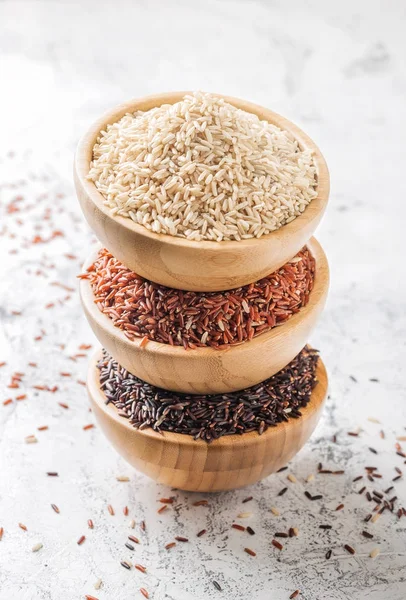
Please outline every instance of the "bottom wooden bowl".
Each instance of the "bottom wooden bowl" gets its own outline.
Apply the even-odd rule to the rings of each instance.
[[[133,428],[127,419],[119,416],[114,404],[105,405],[105,396],[100,388],[99,379],[99,371],[96,365],[101,356],[100,350],[95,355],[90,363],[87,382],[88,391],[93,411],[102,430],[117,452],[136,469],[160,483],[183,490],[206,492],[228,490],[252,484],[276,471],[292,459],[310,437],[319,420],[327,392],[328,378],[323,362],[319,359],[316,375],[318,382],[313,391],[311,400],[307,406],[301,409],[302,417],[284,422],[270,428],[260,436],[257,432],[225,436],[209,444],[200,440],[195,441],[191,436],[167,432],[162,434],[150,429],[140,431]]]

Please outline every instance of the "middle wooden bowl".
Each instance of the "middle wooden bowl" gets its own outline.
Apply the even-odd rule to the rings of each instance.
[[[100,311],[94,300],[94,295],[89,281],[85,279],[80,280],[80,294],[85,314],[95,334],[105,349],[123,366],[130,372],[145,381],[159,387],[173,391],[196,394],[205,394],[235,391],[254,385],[270,377],[288,364],[300,351],[305,345],[324,307],[329,285],[329,270],[326,257],[319,243],[313,237],[307,245],[316,262],[316,269],[313,289],[310,295],[308,304],[284,323],[240,345],[221,350],[217,350],[209,347],[186,350],[182,347],[150,341],[141,348],[141,339],[129,340],[121,329],[115,326],[110,318]],[[88,257],[84,267],[85,271],[96,259],[98,249]]]

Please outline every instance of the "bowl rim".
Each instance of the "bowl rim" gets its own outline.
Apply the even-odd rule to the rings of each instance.
[[[162,244],[174,245],[178,247],[199,250],[203,249],[229,252],[234,250],[254,247],[271,239],[293,235],[302,228],[303,215],[307,216],[306,223],[317,218],[319,214],[324,212],[328,202],[330,187],[329,171],[325,160],[320,150],[310,137],[291,121],[269,109],[241,99],[215,93],[211,94],[222,99],[238,108],[256,114],[263,120],[267,120],[271,123],[291,133],[299,143],[301,147],[311,150],[318,176],[317,197],[310,202],[302,213],[293,220],[274,231],[261,237],[238,241],[225,241],[219,242],[207,240],[196,241],[167,234],[158,234],[135,222],[130,218],[111,214],[111,209],[104,205],[104,197],[97,189],[94,183],[87,178],[94,144],[100,132],[109,124],[116,122],[127,113],[137,110],[146,110],[165,104],[173,104],[179,101],[186,95],[194,93],[190,91],[175,91],[146,96],[129,100],[114,107],[105,113],[94,122],[79,141],[74,158],[74,171],[76,182],[104,217],[115,222],[130,232]]]
[[[187,354],[188,358],[198,360],[205,358],[210,358],[232,352],[238,360],[238,353],[244,353],[248,344],[250,349],[274,337],[279,337],[280,327],[287,329],[295,328],[297,323],[307,316],[327,294],[329,286],[329,268],[327,258],[322,247],[313,236],[306,245],[315,260],[315,274],[313,288],[310,294],[308,303],[286,321],[241,344],[222,349],[207,347],[185,350],[183,346],[175,346],[151,340],[142,348],[141,352],[171,356],[179,356]],[[80,278],[79,283],[79,289],[81,300],[86,312],[90,314],[99,328],[107,331],[110,336],[118,339],[130,347],[140,349],[142,337],[131,340],[125,335],[124,331],[115,326],[113,322],[106,314],[102,313],[94,301],[94,296],[89,279]],[[99,243],[91,252],[84,263],[82,269],[83,274],[94,261],[101,246]],[[323,277],[320,277],[320,272],[323,272]]]
[[[327,397],[328,387],[328,374],[320,355],[316,369],[316,376],[317,382],[312,392],[311,398],[307,405],[301,409],[302,416],[296,419],[290,419],[285,422],[279,422],[275,427],[270,427],[260,436],[256,430],[242,434],[234,434],[223,436],[209,443],[200,439],[196,440],[191,435],[164,431],[160,433],[149,427],[143,430],[135,429],[126,418],[119,416],[117,407],[112,403],[105,405],[105,396],[101,389],[98,374],[97,363],[103,353],[100,346],[94,353],[90,360],[87,377],[87,390],[92,402],[94,402],[107,418],[111,419],[118,425],[135,436],[139,435],[163,442],[170,445],[183,446],[193,445],[204,447],[209,451],[223,450],[227,447],[241,444],[246,445],[253,445],[266,442],[270,437],[278,435],[284,429],[292,430],[300,427],[304,420],[310,419],[314,412],[320,411]]]

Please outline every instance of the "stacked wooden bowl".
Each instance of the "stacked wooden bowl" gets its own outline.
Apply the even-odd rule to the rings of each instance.
[[[84,311],[94,332],[109,354],[130,372],[145,381],[168,390],[193,394],[223,393],[242,389],[261,382],[285,367],[304,347],[325,304],[329,283],[329,273],[327,259],[320,245],[312,236],[326,208],[329,192],[329,175],[323,156],[310,138],[291,122],[267,109],[235,98],[224,97],[227,102],[277,126],[291,133],[303,149],[311,149],[317,171],[318,195],[296,219],[271,234],[243,241],[197,242],[152,232],[129,219],[113,215],[95,185],[87,178],[94,145],[99,134],[107,125],[118,121],[124,114],[180,101],[187,92],[158,95],[131,101],[116,108],[97,121],[80,141],[75,158],[74,175],[77,194],[86,219],[103,245],[127,267],[149,280],[172,288],[205,292],[231,289],[254,282],[278,269],[293,258],[303,246],[307,245],[316,262],[314,285],[308,304],[283,324],[239,345],[225,349],[205,348],[186,350],[182,347],[150,341],[145,347],[138,339],[130,341],[96,305],[90,283],[85,279],[81,280],[80,291]],[[262,436],[255,432],[225,436],[209,444],[185,434],[159,433],[151,429],[137,430],[125,419],[119,416],[114,404],[107,405],[99,383],[99,374],[96,364],[101,355],[99,351],[89,366],[88,391],[93,409],[102,429],[114,447],[133,466],[161,483],[192,491],[218,491],[251,484],[277,470],[293,457],[308,439],[317,424],[326,395],[328,375],[320,358],[317,369],[318,383],[314,389],[311,400],[298,419],[293,419],[268,429]],[[85,262],[85,268],[94,262],[96,255],[94,251]]]

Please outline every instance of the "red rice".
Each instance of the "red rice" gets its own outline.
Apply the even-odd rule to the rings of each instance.
[[[89,279],[98,308],[111,319],[116,327],[122,329],[130,340],[141,337],[141,348],[150,340],[162,343],[190,348],[211,346],[219,349],[247,341],[281,324],[307,304],[314,280],[315,260],[305,246],[296,256],[277,271],[262,279],[246,286],[222,292],[202,292],[184,291],[165,287],[142,278],[127,268],[105,249],[100,251],[97,259],[80,278]]]

